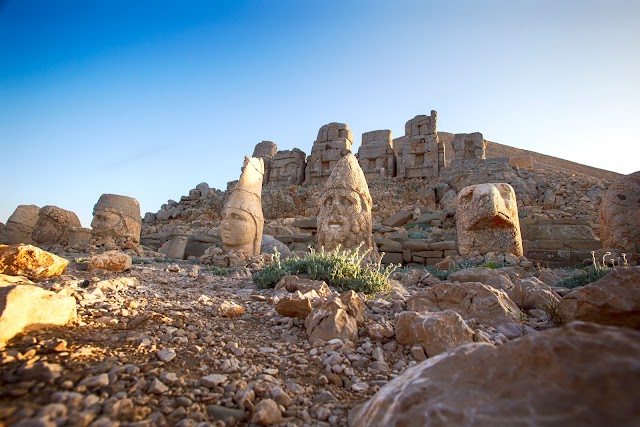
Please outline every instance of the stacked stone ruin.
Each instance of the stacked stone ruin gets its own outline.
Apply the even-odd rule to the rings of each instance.
[[[437,112],[432,110],[430,115],[418,115],[406,122],[404,135],[393,140],[391,130],[376,130],[363,133],[360,147],[355,155],[367,179],[390,178],[410,179],[415,178],[433,178],[444,172],[447,167],[445,144],[439,140],[437,129]],[[294,185],[317,185],[326,182],[337,162],[352,151],[353,135],[348,125],[334,122],[321,126],[309,156],[297,148],[290,150],[278,150],[275,142],[263,141],[256,145],[253,156],[262,158],[265,163],[265,175],[263,183],[265,187],[278,188]],[[507,166],[510,159],[495,159],[485,160],[485,152],[486,142],[480,132],[468,134],[455,134],[454,139],[454,151],[451,167],[467,167],[481,165],[487,163],[499,163]]]

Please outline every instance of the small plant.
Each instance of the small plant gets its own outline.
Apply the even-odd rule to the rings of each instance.
[[[559,301],[555,300],[556,299],[549,298],[546,303],[543,304],[540,308],[547,313],[549,320],[554,324],[558,326],[562,325],[563,323],[562,317],[558,309]]]
[[[175,261],[174,259],[167,257],[155,257],[154,260],[154,262],[161,263],[174,263]]]
[[[150,264],[152,263],[148,260],[140,258],[133,258],[132,260],[132,264]]]
[[[603,255],[601,264],[596,260],[595,251],[591,251],[593,265],[583,269],[583,271],[567,278],[558,283],[558,287],[574,288],[584,286],[600,279],[615,269],[613,268],[620,267],[626,268],[628,266],[626,258],[626,254],[622,253],[623,263],[618,258],[618,265],[616,266],[616,260],[608,260],[612,265],[610,268],[607,264],[607,257],[611,255],[611,253],[607,252]]]
[[[488,261],[484,263],[479,265],[478,267],[482,268],[495,269],[500,268],[504,266],[503,263],[500,263],[496,261]]]
[[[88,262],[91,259],[88,257],[78,257],[73,259],[73,262],[78,263]]]
[[[259,288],[273,288],[285,275],[308,274],[312,279],[325,281],[342,291],[353,290],[357,292],[363,292],[367,294],[381,292],[389,289],[388,278],[397,267],[393,265],[382,267],[380,260],[372,265],[363,262],[370,250],[360,252],[359,247],[351,251],[342,251],[338,248],[331,252],[312,250],[305,258],[293,257],[281,261],[279,252],[275,254],[273,264],[254,274],[253,280]]]

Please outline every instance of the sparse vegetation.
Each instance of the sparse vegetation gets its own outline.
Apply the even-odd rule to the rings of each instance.
[[[151,264],[151,261],[145,259],[139,258],[132,258],[132,264]]]
[[[242,268],[226,268],[214,266],[208,266],[204,268],[204,270],[212,273],[213,275],[218,276],[226,276],[235,271],[237,271],[241,269]]]
[[[155,257],[154,260],[154,262],[161,263],[174,263],[175,261],[174,259],[167,257]]]
[[[584,286],[600,279],[612,271],[617,267],[628,267],[626,258],[626,254],[622,253],[622,260],[618,259],[617,266],[615,260],[609,260],[606,258],[612,254],[608,251],[603,255],[601,264],[595,259],[595,251],[592,251],[592,265],[584,268],[583,271],[560,281],[556,286],[573,289],[574,288]],[[607,266],[610,262],[611,266]]]
[[[369,294],[385,291],[389,289],[388,278],[397,267],[393,265],[383,267],[379,261],[373,264],[362,263],[369,251],[360,252],[358,248],[351,251],[342,251],[338,248],[332,252],[318,251],[312,250],[306,257],[291,257],[281,261],[279,253],[274,255],[274,263],[254,275],[253,282],[261,288],[272,288],[286,275],[306,274],[316,280],[322,280],[342,291],[352,290]]]

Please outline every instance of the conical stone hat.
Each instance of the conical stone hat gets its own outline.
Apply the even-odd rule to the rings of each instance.
[[[254,241],[254,249],[256,254],[260,254],[260,245],[262,237],[264,222],[261,200],[262,187],[264,172],[264,164],[262,158],[253,158],[245,157],[241,175],[235,189],[231,193],[224,206],[223,211],[232,208],[238,209],[246,212],[254,218],[256,225],[256,237]]]
[[[357,159],[353,154],[349,153],[339,160],[325,184],[323,195],[325,195],[332,190],[337,189],[346,189],[354,191],[361,195],[368,204],[369,210],[372,205],[372,201],[365,176],[359,164]]]

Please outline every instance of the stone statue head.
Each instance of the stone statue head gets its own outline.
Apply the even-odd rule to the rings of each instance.
[[[92,225],[92,242],[97,245],[103,245],[106,243],[111,242],[123,249],[129,249],[139,245],[141,229],[141,221],[140,207],[137,200],[130,197],[112,194],[103,194],[94,207]]]
[[[508,183],[488,183],[469,186],[462,189],[457,197],[457,217],[456,224],[460,254],[465,255],[475,251],[485,254],[488,252],[511,253],[520,257],[523,251],[515,191]]]
[[[372,218],[371,213],[372,201],[364,175],[355,156],[349,153],[337,163],[325,185],[320,201],[320,211],[318,217],[318,245],[330,252],[339,246],[346,250],[355,249],[362,243],[362,250],[374,249],[372,234]]]
[[[220,229],[222,239],[225,250],[230,251],[242,252],[250,256],[259,255],[264,223],[264,219],[262,211],[261,195],[264,172],[264,164],[261,158],[251,158],[245,157],[244,164],[240,178],[235,188],[231,193],[223,208]]]

